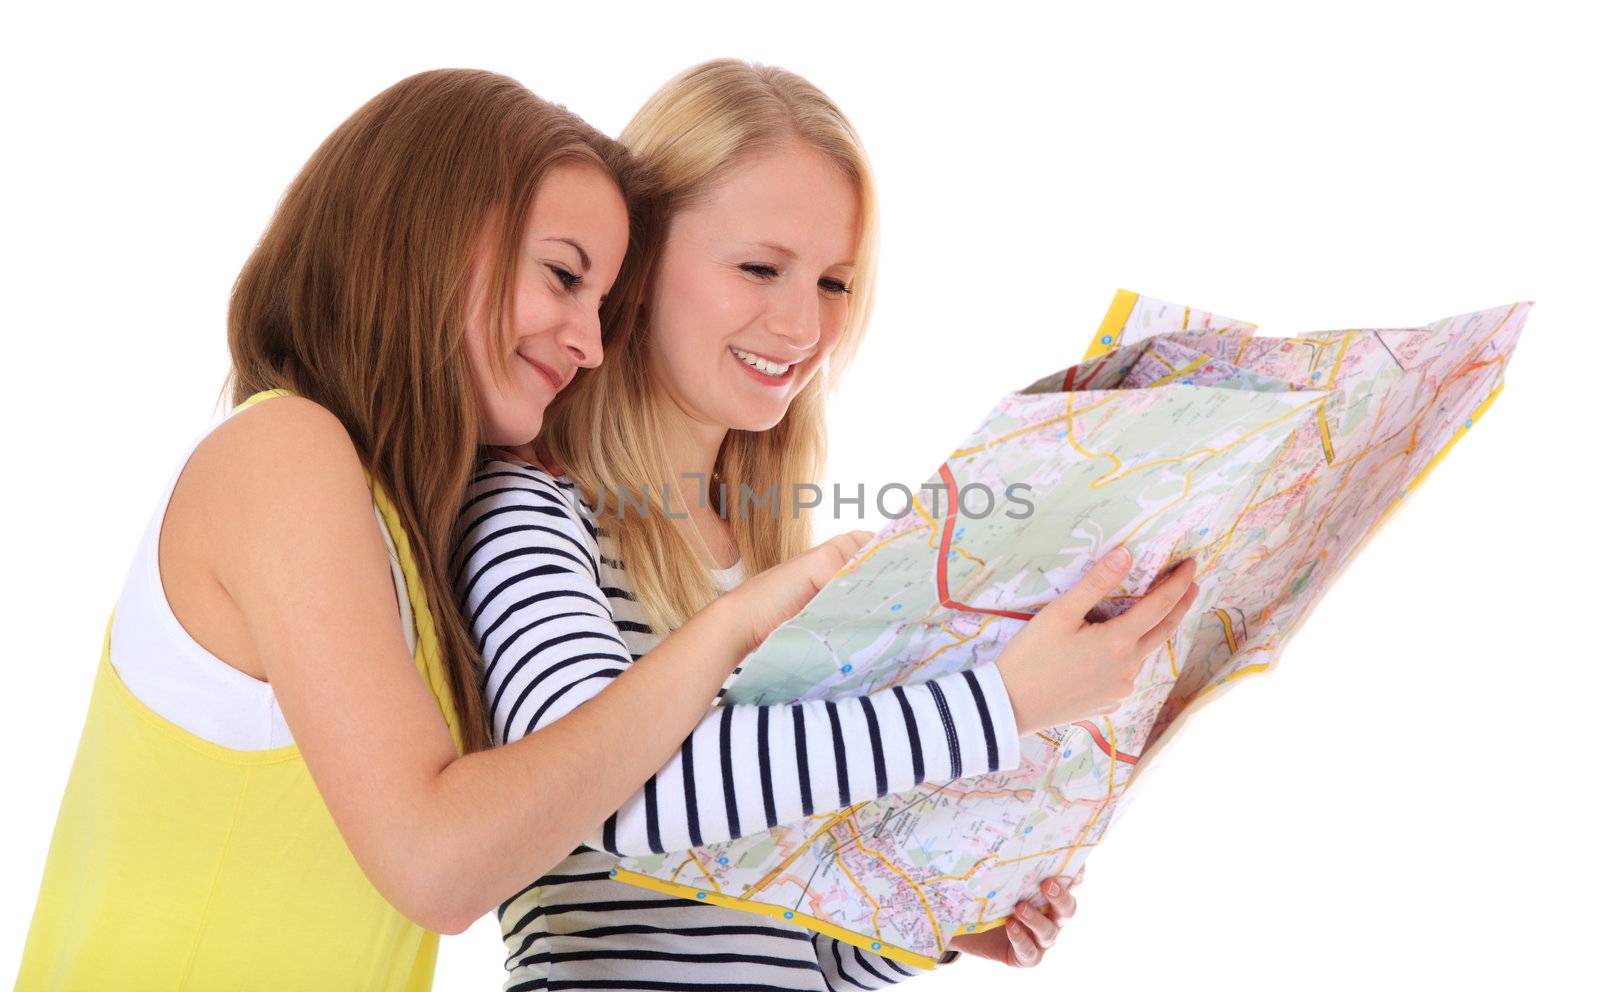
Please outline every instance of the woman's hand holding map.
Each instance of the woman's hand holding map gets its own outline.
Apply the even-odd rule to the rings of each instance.
[[[1096,623],[1086,616],[1103,599],[1113,594],[1132,564],[1128,551],[1119,547],[1101,558],[1084,578],[1043,608],[1009,641],[996,662],[1010,696],[1019,734],[1025,735],[1114,711],[1133,692],[1135,678],[1146,659],[1172,635],[1194,600],[1198,587],[1191,581],[1196,570],[1193,558],[1181,561],[1136,604],[1111,620]]]

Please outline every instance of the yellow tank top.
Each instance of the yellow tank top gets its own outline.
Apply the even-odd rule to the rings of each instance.
[[[425,990],[431,988],[438,936],[412,923],[386,901],[366,878],[338,831],[295,745],[259,751],[235,751],[196,736],[151,711],[124,686],[110,662],[111,630],[108,622],[86,721],[56,825],[17,983],[17,989]],[[401,563],[416,629],[415,663],[439,704],[460,751],[461,737],[424,589],[398,513],[370,473],[368,481]],[[248,398],[242,407],[288,391],[271,389]]]

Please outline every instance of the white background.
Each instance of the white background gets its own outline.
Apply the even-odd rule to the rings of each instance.
[[[1190,723],[1089,865],[1076,919],[1036,971],[966,962],[917,983],[924,988],[1196,987],[1209,988],[1595,987],[1594,698],[1593,464],[1596,237],[1596,31],[1555,4],[1113,5],[1047,14],[1025,5],[671,4],[671,12],[575,2],[485,6],[114,8],[36,4],[8,13],[4,42],[3,283],[6,384],[0,398],[7,466],[3,498],[6,806],[0,910],[0,974],[16,966],[104,627],[140,531],[181,450],[209,423],[224,369],[227,289],[285,186],[322,137],[369,96],[414,70],[461,65],[503,70],[614,134],[655,86],[698,60],[728,54],[796,69],[830,92],[863,133],[883,188],[881,304],[859,361],[833,405],[833,478],[919,484],[1001,393],[1076,360],[1118,286],[1259,323],[1264,333],[1413,324],[1519,300],[1537,301],[1497,404],[1377,535],[1297,635],[1275,675],[1245,684]],[[443,945],[438,988],[498,988],[502,953],[492,917]]]

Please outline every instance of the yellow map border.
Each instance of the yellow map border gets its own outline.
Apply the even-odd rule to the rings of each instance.
[[[1139,297],[1137,293],[1119,287],[1098,330],[1092,339],[1081,361],[1086,361],[1120,347],[1122,333]],[[1102,339],[1108,337],[1112,340],[1106,343]]]
[[[699,902],[703,902],[762,915],[790,923],[798,923],[825,935],[901,963],[924,969],[934,969],[938,960],[890,944],[876,941],[834,924],[785,907],[718,893],[706,888],[698,888],[618,869],[611,872],[614,878],[643,888]],[[1004,919],[982,925],[983,930],[1000,925]]]
[[[800,924],[822,934],[910,966],[930,970],[937,966],[936,959],[844,929],[837,925],[782,906],[727,895],[710,890],[668,881],[617,868],[610,873],[614,879],[648,890]],[[1140,294],[1119,288],[1082,360],[1089,360],[1119,347],[1123,332]],[[1400,498],[1395,499],[1364,535],[1346,560],[1350,562],[1390,514],[1448,452],[1468,429],[1464,424],[1405,487]],[[1166,739],[1170,740],[1183,722],[1222,693],[1209,692],[1195,699],[1170,725],[1150,753],[1143,755],[1124,788],[1124,793]],[[1503,379],[1472,412],[1468,422],[1477,423],[1503,388]],[[1243,668],[1228,679],[1228,683],[1272,670],[1273,664]],[[965,927],[964,933],[982,932],[1002,925],[1011,917],[1003,917]]]

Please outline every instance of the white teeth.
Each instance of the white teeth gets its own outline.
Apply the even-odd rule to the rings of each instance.
[[[767,375],[780,376],[784,375],[792,366],[790,365],[774,363],[751,353],[745,352],[736,348],[730,348],[731,352],[747,365]]]

